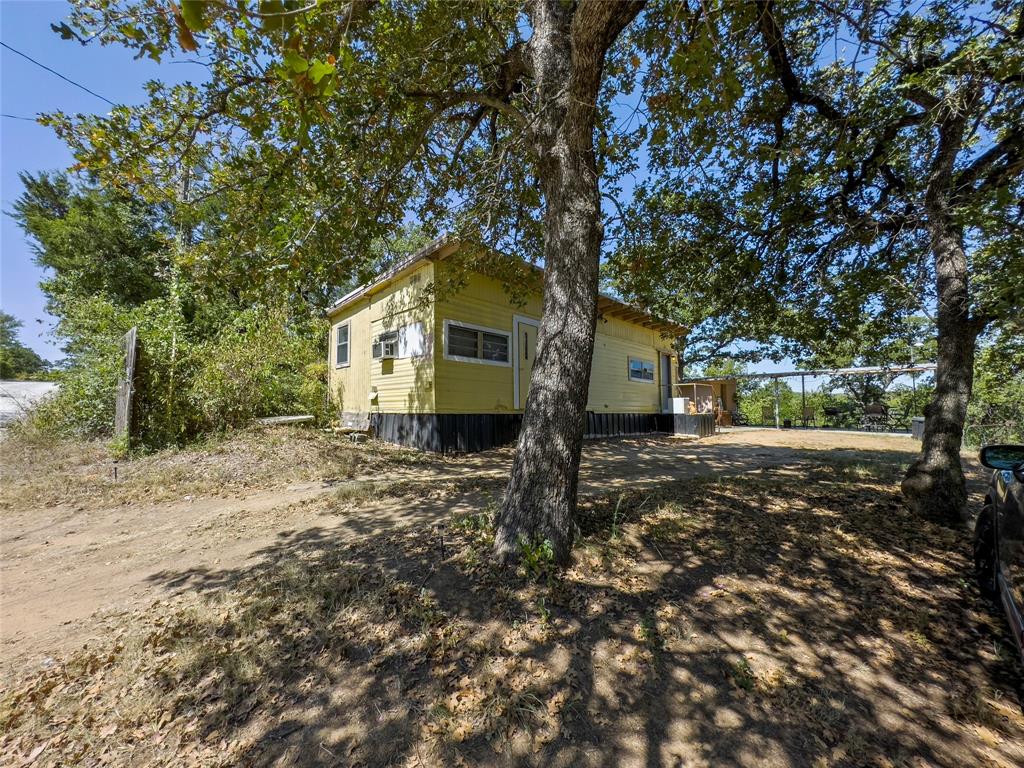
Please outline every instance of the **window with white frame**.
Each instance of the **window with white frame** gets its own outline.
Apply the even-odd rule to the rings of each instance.
[[[628,371],[630,380],[640,382],[654,382],[655,378],[655,362],[630,357]]]
[[[336,326],[336,367],[344,367],[349,365],[350,357],[350,323],[346,323]]]
[[[445,345],[444,350],[446,358],[468,361],[504,365],[510,364],[511,334],[500,330],[484,328],[445,320]]]

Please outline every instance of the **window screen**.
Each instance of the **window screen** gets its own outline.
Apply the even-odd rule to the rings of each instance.
[[[478,350],[478,332],[474,330],[454,325],[450,325],[448,329],[448,347],[447,354],[454,356],[475,358],[479,357]]]
[[[504,362],[509,362],[509,340],[508,336],[482,332],[482,345],[483,359]]]
[[[495,333],[449,323],[447,329],[446,347],[445,354],[450,357],[477,359],[494,362],[505,363],[510,362],[510,334]]]

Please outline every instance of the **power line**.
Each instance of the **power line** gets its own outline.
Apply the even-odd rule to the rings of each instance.
[[[77,87],[93,96],[102,100],[112,106],[117,106],[114,102],[99,94],[91,90],[85,86],[71,79],[20,51],[5,43],[0,40],[0,46],[24,58],[32,63],[53,74],[65,81]]]
[[[36,122],[37,118],[20,116],[5,113],[1,113],[0,117],[12,119],[28,121],[32,122]]]

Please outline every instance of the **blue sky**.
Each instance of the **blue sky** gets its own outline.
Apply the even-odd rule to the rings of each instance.
[[[43,296],[37,285],[42,274],[32,261],[31,251],[16,223],[6,214],[23,189],[18,177],[19,170],[34,172],[67,168],[73,160],[66,147],[50,130],[31,121],[5,117],[0,120],[0,196],[2,200],[2,240],[0,244],[0,307],[24,322],[22,341],[51,361],[59,358],[61,354],[50,333],[54,320],[45,313]],[[116,103],[137,103],[144,97],[143,84],[153,78],[176,82],[203,74],[194,64],[166,62],[160,65],[148,60],[134,60],[130,51],[114,47],[86,46],[63,40],[50,29],[50,24],[63,19],[68,7],[62,0],[0,0],[0,40]],[[38,113],[60,110],[70,113],[106,113],[109,105],[6,49],[0,48],[0,101],[2,114],[33,118]]]

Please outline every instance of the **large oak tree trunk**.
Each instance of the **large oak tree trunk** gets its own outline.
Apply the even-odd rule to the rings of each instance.
[[[548,540],[557,563],[567,562],[574,538],[577,485],[595,333],[599,262],[602,237],[599,179],[594,141],[598,97],[605,54],[623,27],[640,11],[641,3],[591,1],[575,4],[554,0],[538,0],[529,6],[533,36],[528,49],[539,108],[533,139],[545,205],[544,222],[545,275],[543,308],[529,393],[510,480],[496,524],[495,553],[502,562],[516,560],[523,542],[532,545]]]
[[[967,494],[960,458],[960,453],[968,404],[972,387],[976,332],[970,317],[966,254],[958,237],[948,232],[933,231],[931,235],[938,281],[936,386],[933,398],[925,410],[926,420],[921,454],[911,465],[902,484],[903,493],[915,508],[933,517],[953,522],[960,520],[966,510]]]
[[[961,521],[966,510],[967,492],[960,457],[966,415],[972,387],[977,324],[971,318],[968,264],[962,234],[950,214],[947,201],[954,160],[963,134],[963,118],[958,116],[949,120],[941,129],[937,154],[925,199],[925,212],[937,283],[937,301],[936,316],[938,354],[934,397],[925,410],[926,419],[921,455],[910,465],[902,484],[902,492],[914,508],[932,517],[950,522]]]

